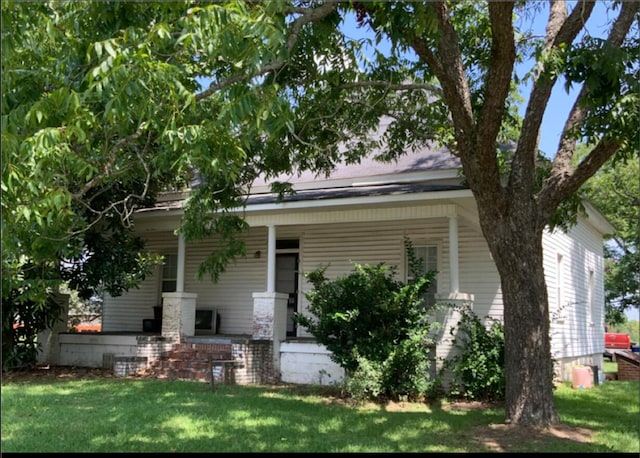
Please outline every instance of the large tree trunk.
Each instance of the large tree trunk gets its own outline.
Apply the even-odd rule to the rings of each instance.
[[[532,212],[528,212],[525,205],[513,210],[509,216],[499,221],[484,221],[485,234],[501,279],[504,310],[506,395],[505,401],[506,421],[513,424],[536,426],[546,426],[559,422],[553,396],[553,365],[550,346],[550,324],[548,298],[543,266],[542,233]]]

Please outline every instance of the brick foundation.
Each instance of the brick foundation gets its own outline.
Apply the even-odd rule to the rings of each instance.
[[[147,366],[147,357],[129,356],[113,356],[113,367],[114,375],[120,377],[124,377],[136,374]]]
[[[137,336],[137,356],[113,356],[113,365],[114,375],[124,377],[138,374],[160,378],[209,381],[213,375],[215,383],[260,384],[269,384],[277,381],[273,361],[273,344],[269,340],[198,338],[203,341],[189,342],[188,338],[179,343],[161,336]],[[233,364],[219,365],[210,365],[212,360],[234,360]]]

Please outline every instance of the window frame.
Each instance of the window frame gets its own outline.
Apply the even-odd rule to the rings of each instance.
[[[414,252],[419,249],[426,249],[426,256],[429,257],[429,249],[435,250],[435,269],[429,269],[429,259],[423,259],[425,262],[425,273],[431,270],[435,270],[438,272],[433,279],[428,290],[424,293],[423,307],[430,307],[436,304],[439,291],[439,274],[441,270],[441,243],[433,241],[423,240],[422,241],[412,242],[412,248]],[[412,277],[409,266],[409,257],[405,251],[405,282],[408,284],[412,284],[415,279]]]
[[[177,283],[178,255],[175,253],[163,253],[163,261],[160,267],[159,284],[159,288],[160,294],[167,292],[176,292],[177,288]],[[170,259],[174,261],[174,265],[169,267],[175,267],[175,277],[165,276],[168,273],[166,269],[169,264],[167,261]],[[173,282],[173,289],[165,289],[165,282]]]

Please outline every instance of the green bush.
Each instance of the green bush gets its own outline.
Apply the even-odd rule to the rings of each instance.
[[[459,306],[455,308],[461,312],[461,318],[457,328],[452,330],[452,334],[459,330],[458,336],[454,341],[454,346],[459,350],[459,354],[445,361],[444,368],[452,371],[453,379],[449,392],[450,396],[458,396],[473,400],[499,401],[504,399],[505,389],[504,356],[504,332],[502,323],[490,317],[486,317],[486,324],[481,321],[468,306]]]
[[[423,305],[423,296],[436,272],[431,272],[421,276],[416,275],[414,284],[405,284],[394,279],[397,268],[382,263],[375,265],[355,263],[352,273],[331,281],[325,276],[326,266],[305,275],[314,288],[306,294],[311,315],[296,314],[293,319],[306,329],[332,353],[332,359],[344,369],[346,374],[345,389],[352,397],[361,399],[366,398],[417,399],[428,395],[436,390],[439,384],[431,374],[432,361],[428,350],[433,344],[431,336],[435,325],[429,321],[427,311]]]

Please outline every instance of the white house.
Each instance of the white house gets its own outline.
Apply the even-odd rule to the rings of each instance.
[[[213,245],[212,240],[189,244],[173,233],[181,223],[183,195],[167,195],[154,207],[138,211],[134,219],[135,229],[147,239],[149,249],[166,256],[164,265],[137,288],[120,297],[105,299],[101,334],[60,334],[57,364],[95,366],[114,364],[112,359],[149,365],[159,354],[180,342],[200,348],[226,347],[239,363],[237,381],[248,383],[275,380],[294,383],[329,383],[341,379],[343,372],[304,329],[295,327],[291,318],[293,311],[305,312],[308,305],[304,294],[311,288],[302,274],[328,264],[326,275],[333,278],[351,272],[354,263],[386,263],[398,267],[398,275],[407,278],[404,238],[408,236],[428,267],[438,270],[434,293],[439,299],[470,304],[477,316],[502,318],[503,308],[499,277],[480,228],[476,206],[471,191],[461,182],[458,160],[445,150],[424,150],[402,156],[397,163],[379,163],[368,157],[359,165],[340,166],[327,180],[308,173],[288,177],[297,192],[278,203],[265,182],[256,182],[246,208],[240,209],[251,229],[244,236],[248,255],[231,264],[216,284],[206,277],[198,281],[195,271]],[[569,380],[573,364],[602,365],[604,322],[604,282],[603,237],[614,229],[594,208],[587,204],[588,215],[566,234],[558,231],[544,234],[545,271],[552,316],[552,348],[559,377]],[[443,358],[452,350],[446,331],[436,353]],[[445,317],[445,325],[453,325],[455,317]]]

